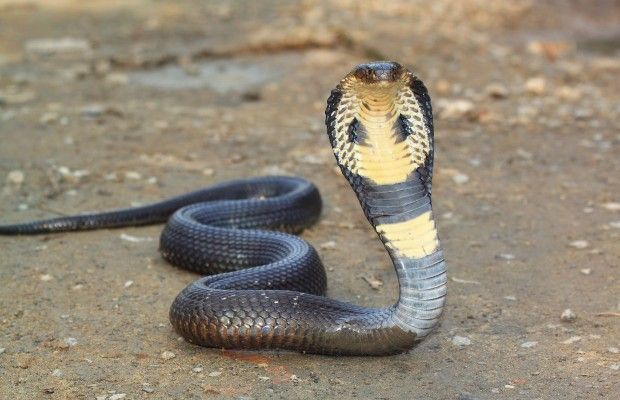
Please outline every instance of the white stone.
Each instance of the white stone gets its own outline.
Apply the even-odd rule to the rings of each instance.
[[[437,102],[440,117],[446,119],[457,119],[467,115],[471,113],[474,109],[474,105],[471,101],[464,99],[439,99]]]
[[[471,341],[468,337],[458,336],[454,336],[452,339],[452,343],[455,345],[460,347],[467,346],[471,345]]]
[[[6,177],[7,182],[8,182],[15,185],[21,185],[24,181],[25,180],[25,176],[23,172],[19,170],[11,170],[7,175],[7,179]]]
[[[589,242],[585,240],[576,240],[569,243],[569,246],[578,249],[584,249],[588,247],[589,246]]]
[[[540,95],[544,93],[546,88],[546,82],[544,78],[540,77],[534,77],[536,78],[531,78],[526,81],[525,87],[527,92],[531,94]]]
[[[460,185],[469,182],[469,176],[465,174],[461,173],[459,173],[454,175],[453,174],[452,178],[455,183]]]
[[[564,322],[570,322],[574,321],[577,317],[575,313],[570,309],[565,309],[562,313],[560,317],[560,320]]]
[[[33,53],[48,54],[64,52],[85,52],[91,50],[91,45],[87,40],[80,38],[63,37],[59,38],[46,38],[34,39],[27,41],[25,47],[26,51]]]
[[[620,202],[608,202],[603,204],[603,207],[609,211],[620,211]]]
[[[566,344],[571,344],[575,343],[579,341],[581,341],[582,338],[579,336],[573,336],[568,339],[565,340],[561,343]]]

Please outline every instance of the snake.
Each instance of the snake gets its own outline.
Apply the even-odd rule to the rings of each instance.
[[[172,265],[200,273],[202,277],[188,285],[174,300],[168,313],[172,326],[187,342],[211,348],[260,350],[276,349],[327,355],[391,355],[409,351],[436,328],[442,314],[447,290],[446,265],[432,210],[432,185],[434,134],[431,100],[424,82],[398,62],[378,61],[358,65],[338,83],[329,96],[325,113],[327,133],[338,166],[358,198],[364,214],[389,254],[398,279],[398,300],[388,307],[365,307],[326,297],[327,281],[325,269],[316,250],[297,235],[320,219],[322,201],[317,187],[305,179],[287,176],[256,177],[225,182],[149,205],[0,226],[0,235],[25,235],[166,223],[160,238],[159,249],[163,258]]]

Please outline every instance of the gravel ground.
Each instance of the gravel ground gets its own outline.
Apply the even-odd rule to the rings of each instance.
[[[620,287],[619,283],[620,233],[620,7],[616,1],[416,1],[174,2],[135,0],[124,1],[0,0],[0,215],[3,223],[145,203],[224,180],[255,175],[288,173],[313,179],[325,196],[325,212],[319,224],[302,235],[319,249],[329,273],[329,296],[369,305],[386,305],[396,300],[396,280],[384,250],[367,224],[347,183],[336,171],[322,120],[327,93],[355,64],[371,59],[396,59],[411,68],[428,84],[436,112],[436,164],[434,206],[449,268],[449,296],[444,318],[436,333],[408,354],[378,358],[323,357],[281,352],[243,352],[198,348],[179,339],[166,319],[169,306],[176,294],[197,276],[167,265],[156,252],[160,226],[41,236],[0,238],[0,399],[234,398],[239,399],[337,398],[400,399],[615,399],[620,397]]]

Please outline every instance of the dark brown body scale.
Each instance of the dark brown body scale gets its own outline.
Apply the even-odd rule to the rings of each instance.
[[[326,113],[328,132],[338,162],[361,202],[363,210],[389,251],[399,278],[400,294],[398,303],[386,308],[366,308],[324,297],[327,282],[324,268],[314,248],[295,235],[318,220],[321,210],[321,198],[315,186],[299,177],[264,177],[229,182],[142,207],[18,224],[0,226],[0,235],[21,235],[153,224],[168,221],[160,240],[161,255],[173,265],[207,275],[191,284],[178,295],[170,309],[170,320],[176,331],[190,342],[209,347],[244,349],[284,349],[303,352],[337,355],[386,355],[406,351],[433,329],[440,317],[445,295],[445,265],[438,239],[431,241],[437,248],[416,257],[415,240],[408,236],[401,240],[381,228],[406,224],[418,217],[428,215],[432,223],[430,188],[432,173],[432,114],[429,97],[422,83],[397,63],[381,62],[357,66],[338,86],[329,98]],[[422,117],[399,115],[392,127],[395,145],[417,134],[428,143],[423,164],[416,165],[402,182],[378,183],[351,170],[338,152],[353,143],[364,147],[370,126],[363,118],[342,128],[343,106],[350,84],[387,87],[395,82],[413,93],[407,96]],[[346,140],[338,133],[341,128],[346,129]],[[399,249],[397,243],[404,243],[408,248]]]

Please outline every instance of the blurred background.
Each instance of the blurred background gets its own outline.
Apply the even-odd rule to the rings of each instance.
[[[396,281],[386,253],[362,215],[355,197],[336,168],[322,121],[328,91],[357,64],[371,60],[397,60],[413,70],[428,86],[435,111],[436,152],[433,205],[449,268],[449,301],[439,331],[407,355],[383,358],[335,358],[284,353],[241,353],[198,348],[178,340],[166,318],[173,297],[197,276],[165,264],[156,251],[161,226],[0,240],[0,398],[297,398],[450,399],[539,398],[618,398],[619,387],[620,128],[620,1],[479,1],[310,1],[0,0],[0,219],[7,222],[145,203],[224,180],[268,174],[294,174],[314,180],[324,195],[325,209],[321,222],[303,235],[319,250],[329,273],[329,296],[369,305],[386,305],[396,300]]]

